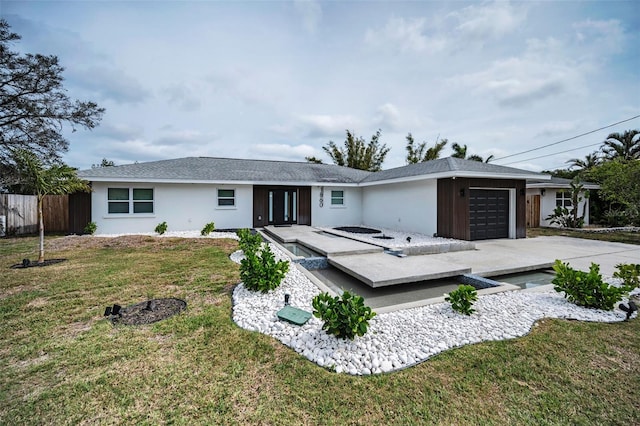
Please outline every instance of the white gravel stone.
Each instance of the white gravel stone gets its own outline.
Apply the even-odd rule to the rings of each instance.
[[[385,373],[419,363],[438,353],[457,347],[482,341],[511,339],[528,334],[537,321],[546,317],[602,322],[617,322],[625,319],[626,314],[617,308],[612,311],[595,310],[579,307],[567,301],[562,294],[553,291],[534,293],[514,291],[481,296],[474,305],[476,312],[469,317],[453,311],[449,303],[442,303],[376,315],[369,323],[369,332],[353,341],[340,339],[326,334],[322,329],[322,321],[314,316],[302,327],[275,320],[276,312],[284,306],[284,293],[290,294],[290,305],[312,312],[311,300],[321,291],[292,263],[289,271],[278,288],[266,294],[249,292],[240,283],[233,292],[233,319],[239,326],[252,330],[258,330],[272,336],[317,364],[340,373],[364,375]],[[289,259],[272,244],[272,250],[278,259]],[[241,251],[231,254],[231,259],[237,262],[243,257]],[[269,326],[265,326],[265,318],[269,318]],[[633,291],[640,294],[640,288]]]

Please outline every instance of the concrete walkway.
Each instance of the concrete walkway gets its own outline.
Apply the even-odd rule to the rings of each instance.
[[[615,270],[615,265],[621,263],[640,263],[640,246],[556,236],[524,239],[510,239],[492,240],[476,242],[476,250],[412,256],[401,258],[383,253],[381,248],[353,240],[327,235],[312,227],[303,226],[280,228],[266,227],[267,232],[283,242],[297,242],[327,256],[329,263],[335,267],[373,287],[378,287],[457,276],[468,272],[488,277],[547,268],[551,267],[556,259],[568,262],[574,269],[587,270],[591,262],[599,264],[602,275],[611,276]]]

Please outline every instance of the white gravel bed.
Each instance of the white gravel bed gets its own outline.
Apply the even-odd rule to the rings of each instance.
[[[404,368],[422,362],[439,353],[456,347],[485,341],[510,339],[525,335],[531,330],[535,322],[543,318],[560,318],[599,322],[617,322],[625,319],[626,314],[617,308],[613,311],[606,311],[583,308],[566,301],[562,295],[554,291],[533,293],[514,291],[480,296],[474,306],[476,312],[469,317],[453,311],[449,303],[442,303],[377,315],[371,320],[368,333],[351,341],[331,336],[321,329],[322,321],[314,316],[302,327],[278,320],[276,313],[284,306],[284,294],[290,294],[290,305],[312,312],[312,298],[321,292],[292,262],[289,271],[279,287],[266,294],[249,291],[240,283],[233,292],[233,319],[240,327],[272,336],[320,366],[332,369],[339,373],[362,375],[384,373]],[[286,259],[286,255],[282,253],[272,243],[271,248],[279,259]],[[242,252],[236,252],[230,257],[237,262],[242,258]],[[633,291],[640,294],[640,288]]]
[[[408,232],[398,231],[382,228],[374,227],[382,233],[374,234],[362,234],[343,231],[332,228],[319,228],[326,232],[332,233],[338,235],[364,242],[371,243],[378,245],[390,246],[400,248],[425,246],[448,245],[460,242],[459,240],[448,238],[438,237],[434,237],[423,234]],[[394,238],[392,239],[387,239],[373,238],[376,236],[382,236],[382,235]],[[355,225],[361,227],[374,228],[366,225]],[[411,238],[410,242],[407,241],[407,237]]]
[[[141,233],[129,233],[107,234],[94,234],[93,237],[100,237],[111,238],[123,236],[131,236],[135,235],[148,236],[152,236],[162,238],[172,237],[176,238],[209,238],[213,239],[220,238],[229,238],[237,240],[239,239],[235,233],[231,232],[219,232],[215,231],[206,236],[202,236],[201,231],[195,230],[190,231],[168,231],[161,235],[155,232]]]

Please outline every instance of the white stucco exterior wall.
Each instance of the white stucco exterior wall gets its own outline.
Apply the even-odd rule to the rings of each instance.
[[[360,188],[352,187],[330,186],[313,186],[311,190],[311,214],[312,226],[329,227],[351,225],[360,225],[362,222],[362,192]],[[331,190],[337,190],[344,191],[344,206],[336,206],[331,204]],[[322,207],[319,205],[322,197]]]
[[[556,192],[567,191],[570,189],[556,188],[545,188],[545,194],[541,196],[541,189],[537,188],[529,188],[527,191],[527,195],[540,195],[540,226],[545,227],[561,227],[557,224],[551,224],[550,220],[545,219],[552,214],[556,206]],[[582,214],[584,208],[585,218],[585,225],[590,224],[589,211],[589,199],[585,197],[584,193],[581,195],[583,199],[579,204],[578,215]]]
[[[431,235],[437,232],[437,180],[421,180],[410,182],[371,186],[364,187],[362,195],[362,213],[363,223],[369,226],[386,228],[399,231],[416,232]]]
[[[158,224],[166,220],[169,231],[201,230],[206,223],[213,221],[217,229],[252,227],[253,191],[250,185],[187,184],[111,183],[93,182],[92,205],[92,219],[97,225],[97,234],[152,232]],[[108,205],[107,192],[108,188],[154,188],[154,214],[108,214]],[[235,207],[217,207],[217,189],[235,189]]]

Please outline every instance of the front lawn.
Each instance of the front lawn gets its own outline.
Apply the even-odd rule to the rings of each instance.
[[[613,232],[593,232],[579,231],[568,229],[546,227],[548,228],[527,228],[527,237],[548,236],[560,236],[614,242],[640,245],[640,232],[619,231]]]
[[[365,377],[336,374],[319,367],[268,336],[238,328],[231,319],[230,291],[239,279],[238,266],[227,258],[238,246],[233,240],[122,237],[114,239],[88,238],[48,239],[48,257],[69,258],[67,262],[42,268],[9,269],[10,265],[36,254],[37,238],[0,239],[0,424],[155,423],[202,424],[558,424],[638,424],[640,390],[640,320],[610,324],[555,320],[542,320],[528,336],[514,340],[476,344],[443,353],[418,366],[390,374]],[[179,297],[189,302],[186,312],[153,325],[136,327],[113,326],[102,317],[105,307],[116,302],[124,306],[159,297]]]

